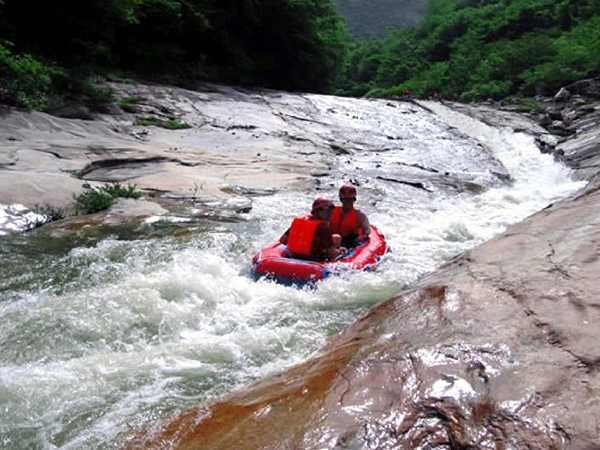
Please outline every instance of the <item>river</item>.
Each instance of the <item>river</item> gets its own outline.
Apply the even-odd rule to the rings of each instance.
[[[386,299],[451,258],[502,232],[505,228],[582,187],[582,182],[571,181],[570,170],[538,151],[531,135],[491,127],[433,102],[425,104],[439,119],[414,111],[402,132],[413,137],[381,151],[339,155],[332,163],[334,172],[320,179],[319,190],[252,196],[252,210],[229,218],[150,218],[136,228],[118,227],[106,231],[54,237],[42,229],[0,237],[0,401],[0,448],[55,449],[114,448],[145,426],[307,359],[330,337],[378,302]],[[324,281],[315,289],[286,287],[267,281],[253,281],[249,274],[249,259],[261,246],[279,237],[294,215],[305,212],[316,194],[334,198],[342,179],[359,183],[358,205],[384,234],[392,250],[376,272],[347,274]],[[504,166],[512,181],[495,175],[499,167]],[[474,169],[485,152],[491,164]],[[403,179],[397,177],[398,164],[404,166]]]

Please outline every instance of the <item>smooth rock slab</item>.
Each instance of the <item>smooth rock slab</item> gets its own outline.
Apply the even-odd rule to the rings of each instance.
[[[27,206],[46,204],[57,207],[69,207],[85,183],[129,183],[160,196],[207,201],[228,200],[230,185],[249,192],[258,190],[309,189],[317,186],[320,178],[328,175],[336,177],[334,167],[340,155],[351,159],[360,154],[392,151],[398,154],[394,159],[407,165],[385,169],[401,180],[405,167],[415,164],[442,172],[449,171],[458,179],[451,187],[442,182],[439,189],[454,189],[476,176],[476,183],[483,189],[505,183],[506,170],[492,153],[478,147],[476,140],[449,128],[430,112],[414,104],[408,103],[267,91],[251,91],[220,86],[202,86],[196,91],[170,87],[113,83],[112,87],[119,98],[137,98],[132,111],[116,115],[100,115],[94,120],[65,119],[38,112],[30,113],[12,110],[2,116],[0,123],[0,203],[18,202]],[[139,126],[140,120],[150,117],[161,120],[177,120],[191,126],[187,130],[170,130],[154,126]]]

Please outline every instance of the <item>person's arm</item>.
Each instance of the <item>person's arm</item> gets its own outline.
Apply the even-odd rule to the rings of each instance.
[[[318,259],[330,259],[332,256],[332,249],[335,249],[333,242],[332,235],[328,225],[324,223],[319,225],[315,231],[312,248],[312,256]]]
[[[279,242],[282,244],[287,245],[290,229],[289,229],[279,238]]]
[[[359,225],[361,229],[361,234],[360,232],[359,238],[360,240],[364,240],[368,239],[370,232],[370,224],[367,217],[363,212],[357,211],[358,215]]]

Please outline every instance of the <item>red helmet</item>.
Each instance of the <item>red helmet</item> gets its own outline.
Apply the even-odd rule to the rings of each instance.
[[[344,197],[345,198],[350,197],[354,197],[355,199],[357,195],[357,191],[354,186],[349,184],[345,184],[339,189],[339,193],[340,197]]]
[[[319,197],[314,200],[312,206],[312,211],[313,215],[318,209],[324,208],[328,208],[332,209],[335,207],[333,202],[332,201],[325,198]]]

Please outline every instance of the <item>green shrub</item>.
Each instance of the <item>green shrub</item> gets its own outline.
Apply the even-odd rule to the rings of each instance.
[[[51,66],[28,54],[15,54],[5,45],[0,40],[0,102],[30,110],[51,110],[72,103],[81,103],[89,107],[93,110],[98,110],[103,106],[109,104],[114,101],[112,89],[101,85],[91,77],[91,70],[81,71],[69,71],[55,66]]]
[[[92,189],[81,194],[75,198],[76,202],[75,209],[76,214],[90,214],[107,209],[114,203],[114,198],[100,189]]]
[[[409,80],[401,84],[385,90],[385,95],[404,95],[408,94],[413,96],[420,97],[443,93],[448,83],[448,63],[442,62],[433,64],[427,69]]]
[[[60,75],[62,70],[45,65],[39,60],[30,55],[15,55],[5,46],[0,43],[0,102],[28,109],[43,109],[47,106],[52,90],[53,77]]]
[[[110,185],[104,186],[98,189],[100,189],[114,198],[132,198],[136,199],[142,197],[142,192],[137,189],[136,185],[129,184],[126,186],[116,183]]]
[[[75,210],[76,214],[89,214],[101,211],[109,208],[117,198],[139,198],[142,194],[135,185],[129,185],[125,186],[115,183],[116,184],[107,185],[91,189],[75,197]]]
[[[114,102],[114,93],[110,87],[102,85],[93,75],[93,69],[89,68],[79,68],[76,70],[65,70],[58,74],[53,79],[53,95],[49,107],[54,108],[74,103],[84,104],[93,110],[100,110],[106,105]]]
[[[166,120],[151,116],[152,117],[145,117],[137,120],[135,125],[144,126],[155,126],[171,130],[187,129],[191,128],[191,125],[176,119],[168,119]]]
[[[532,94],[542,90],[546,93],[551,93],[563,85],[581,78],[600,72],[600,15],[581,23],[568,32],[564,33],[553,42],[553,48],[557,55],[549,61],[531,68],[519,75],[523,82],[523,91],[528,94]]]
[[[134,113],[138,112],[136,105],[146,100],[145,98],[140,96],[129,96],[119,100],[119,104],[120,108],[127,112]]]
[[[498,100],[508,96],[513,90],[513,83],[509,80],[494,80],[478,84],[470,90],[463,93],[459,98],[463,101],[473,101],[479,99],[486,99],[490,98],[496,100]]]
[[[83,102],[93,110],[101,109],[104,106],[113,103],[115,99],[113,90],[110,87],[101,85],[89,78],[83,82],[82,88]]]
[[[382,39],[375,41],[366,41],[350,46],[349,64],[345,68],[338,92],[351,95],[362,90],[372,95],[398,95],[409,91],[416,96],[429,96],[436,93],[447,98],[459,98],[463,100],[478,100],[489,97],[499,99],[512,95],[551,94],[561,86],[581,78],[600,74],[600,0],[451,0],[429,0],[429,11],[423,22],[413,30],[395,30]]]

